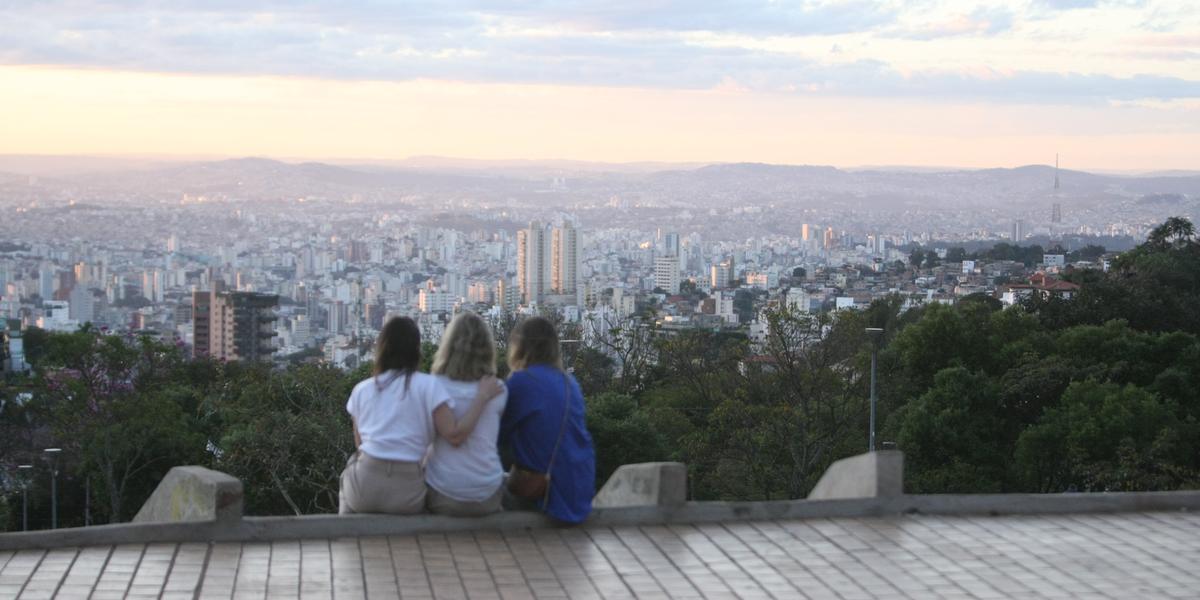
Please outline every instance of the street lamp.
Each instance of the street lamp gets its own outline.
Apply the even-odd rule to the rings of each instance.
[[[58,457],[61,452],[61,448],[49,448],[42,450],[51,462],[51,466],[52,484],[51,488],[52,510],[51,529],[57,529],[57,478],[58,472],[57,465]]]
[[[22,474],[21,479],[21,485],[23,502],[22,505],[22,531],[28,531],[28,490],[29,484],[28,477]],[[19,471],[27,471],[33,469],[33,465],[29,464],[17,466]]]
[[[876,447],[875,441],[876,433],[876,409],[877,401],[876,382],[877,360],[879,341],[884,331],[882,328],[868,327],[866,332],[871,339],[872,344],[871,365],[870,398],[869,435],[869,452],[876,452]]]

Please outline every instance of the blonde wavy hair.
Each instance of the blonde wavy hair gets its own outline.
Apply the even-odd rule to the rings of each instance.
[[[456,316],[446,329],[433,359],[431,370],[433,374],[447,375],[450,379],[464,381],[474,381],[486,375],[494,375],[496,371],[496,348],[491,329],[481,317],[471,312],[463,312]]]

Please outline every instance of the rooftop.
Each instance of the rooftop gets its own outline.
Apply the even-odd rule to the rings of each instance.
[[[1200,515],[1193,512],[1145,512],[987,516],[918,515],[879,517],[757,519],[744,521],[458,531],[397,535],[238,542],[153,543],[0,551],[0,598],[113,598],[136,597],[195,598],[625,598],[1035,598],[1195,598],[1200,582]]]

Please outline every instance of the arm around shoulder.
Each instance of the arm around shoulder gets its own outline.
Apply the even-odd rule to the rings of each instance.
[[[461,419],[457,419],[452,409],[445,403],[440,404],[433,412],[434,425],[438,435],[455,446],[460,445],[467,440],[474,429],[488,402],[495,398],[499,397],[504,390],[504,384],[494,376],[486,376],[480,380],[477,392],[468,411]]]

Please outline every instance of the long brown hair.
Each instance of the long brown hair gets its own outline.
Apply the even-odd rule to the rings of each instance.
[[[451,322],[444,333],[432,362],[431,373],[445,375],[451,379],[462,381],[475,381],[486,375],[494,375],[496,370],[496,348],[491,329],[481,317],[471,312],[463,312],[456,316]]]
[[[379,383],[379,376],[392,371],[397,371],[392,377],[404,375],[406,379],[405,384],[406,389],[414,372],[418,369],[421,358],[421,339],[419,327],[410,317],[394,317],[386,323],[377,340],[373,374],[378,388],[388,385]]]
[[[545,364],[563,370],[559,340],[554,325],[545,317],[535,316],[524,320],[515,327],[510,335],[507,359],[509,367],[514,371],[521,370],[535,364]]]

